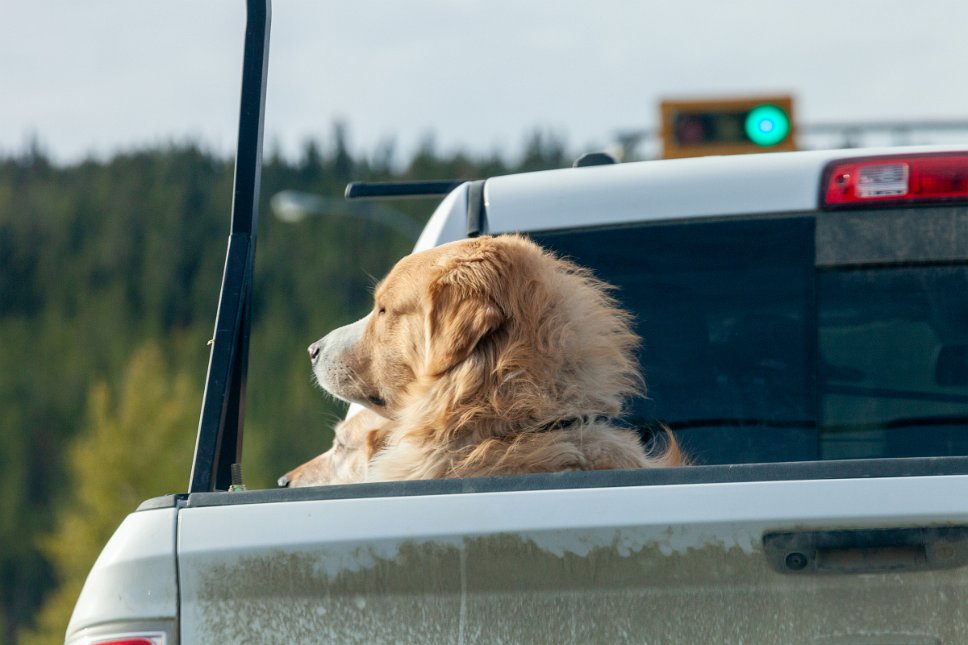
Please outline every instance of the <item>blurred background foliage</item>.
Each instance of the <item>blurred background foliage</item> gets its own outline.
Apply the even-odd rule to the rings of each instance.
[[[83,579],[103,545],[126,514],[145,498],[186,490],[228,233],[234,163],[188,143],[124,153],[107,160],[89,160],[65,166],[52,163],[39,147],[0,160],[0,484],[0,643],[60,643]],[[297,190],[340,199],[347,180],[471,179],[569,165],[561,138],[540,131],[527,136],[524,156],[512,163],[497,156],[476,159],[460,152],[439,153],[429,136],[408,162],[396,164],[390,142],[369,156],[349,153],[345,129],[337,123],[327,141],[307,141],[300,159],[290,160],[269,149],[264,159],[245,430],[244,471],[248,488],[271,487],[278,476],[330,446],[332,426],[344,409],[312,385],[305,347],[330,329],[358,318],[370,308],[370,288],[415,242],[386,226],[334,212],[287,224],[271,215],[267,202],[279,190]],[[395,202],[393,207],[423,224],[437,204],[431,199]]]

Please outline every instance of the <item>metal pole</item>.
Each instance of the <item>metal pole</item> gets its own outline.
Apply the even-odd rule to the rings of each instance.
[[[250,323],[250,305],[258,219],[258,206],[261,175],[263,123],[271,16],[271,0],[247,0],[238,143],[235,169],[231,227],[204,394],[188,492],[227,490],[232,482],[231,467],[241,461]]]

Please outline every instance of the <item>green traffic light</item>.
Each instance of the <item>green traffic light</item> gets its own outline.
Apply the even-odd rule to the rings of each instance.
[[[790,128],[790,121],[788,115],[781,109],[774,105],[764,104],[756,107],[748,113],[745,123],[745,131],[750,140],[754,143],[763,147],[776,145],[783,141],[788,135]]]

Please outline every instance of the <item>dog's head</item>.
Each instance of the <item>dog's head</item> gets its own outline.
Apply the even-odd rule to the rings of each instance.
[[[322,387],[339,398],[360,404],[393,420],[417,399],[433,397],[437,408],[466,415],[469,408],[490,410],[495,419],[521,415],[524,410],[537,422],[544,418],[559,419],[570,414],[617,416],[623,398],[635,390],[639,382],[636,363],[632,354],[638,339],[630,329],[628,316],[616,307],[605,286],[577,266],[557,258],[526,239],[514,235],[463,240],[404,257],[375,289],[373,310],[362,320],[334,331],[308,347],[315,377]]]
[[[332,332],[309,347],[314,373],[319,384],[333,395],[391,416],[399,409],[411,387],[419,380],[441,375],[468,357],[482,339],[500,327],[507,316],[493,295],[502,267],[488,247],[487,240],[466,240],[404,257],[375,289],[373,310],[365,318]]]
[[[323,485],[359,483],[365,480],[368,462],[383,447],[385,434],[383,428],[387,420],[369,410],[363,409],[335,426],[333,445],[329,450],[280,477],[277,482],[279,486],[292,488]]]

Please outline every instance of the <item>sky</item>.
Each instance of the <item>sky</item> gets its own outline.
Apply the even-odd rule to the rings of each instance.
[[[267,147],[296,156],[310,137],[326,143],[337,121],[347,125],[351,150],[368,155],[390,140],[403,158],[431,135],[438,150],[518,155],[526,134],[539,130],[561,137],[571,150],[598,150],[615,143],[619,132],[656,127],[662,98],[793,94],[798,122],[968,119],[968,3],[961,0],[809,0],[594,0],[409,0],[274,0],[265,126]],[[244,0],[0,0],[0,155],[21,153],[34,141],[61,163],[151,145],[194,140],[217,152],[232,154],[236,135],[244,17]]]

